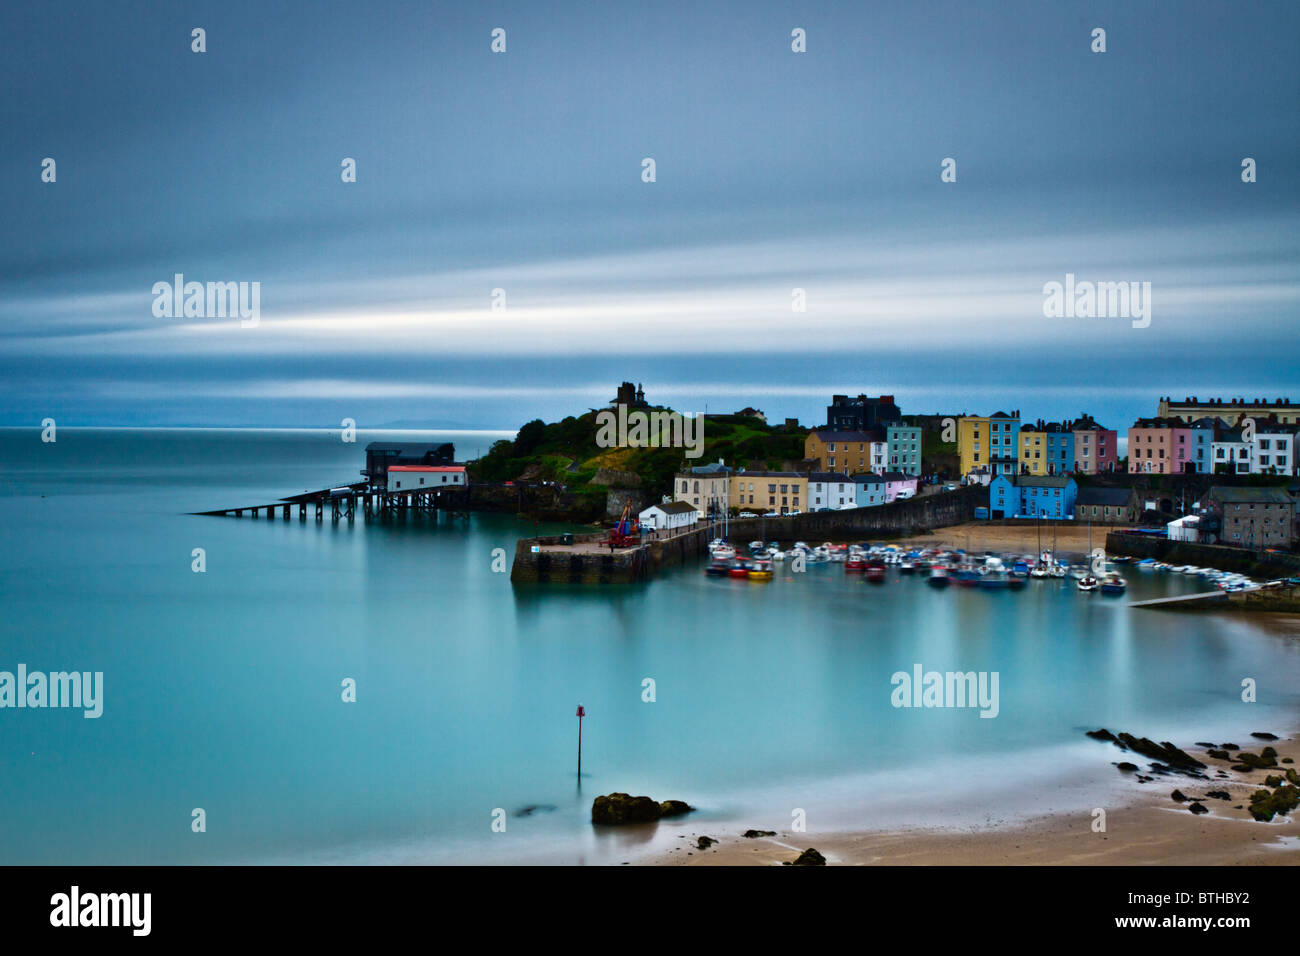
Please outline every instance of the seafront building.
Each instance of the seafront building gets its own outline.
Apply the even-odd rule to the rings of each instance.
[[[958,451],[962,476],[971,474],[976,468],[987,465],[992,475],[1015,475],[1018,471],[1018,460],[1020,421],[1019,410],[1009,414],[1000,411],[986,417],[976,416],[964,416],[957,421]]]
[[[848,509],[857,507],[856,492],[857,485],[846,473],[814,472],[809,475],[808,507],[811,511]]]
[[[1201,528],[1217,529],[1218,543],[1246,548],[1291,548],[1297,541],[1297,502],[1284,489],[1276,487],[1237,487],[1213,486],[1207,494]]]
[[[860,473],[853,476],[856,491],[855,496],[856,506],[860,508],[882,505],[886,503],[886,480],[881,474],[871,473]]]
[[[892,423],[886,426],[886,441],[888,448],[888,470],[919,476],[921,472],[922,429],[918,426],[912,426],[901,423]]]
[[[787,471],[741,471],[733,472],[729,480],[729,495],[731,506],[742,512],[747,511],[784,514],[806,510],[808,506],[809,475]]]
[[[886,472],[881,476],[885,481],[886,503],[892,502],[902,497],[910,497],[916,494],[918,486],[917,476],[898,472]]]
[[[1201,400],[1194,395],[1177,402],[1171,397],[1160,397],[1156,414],[1158,418],[1178,418],[1186,422],[1206,417],[1222,419],[1229,425],[1237,425],[1243,417],[1264,418],[1274,418],[1282,424],[1300,424],[1300,403],[1292,403],[1289,397],[1270,400],[1266,398],[1234,398],[1226,400],[1220,398]]]
[[[1036,424],[1026,424],[1021,427],[1019,435],[1019,459],[1020,473],[1036,476],[1044,476],[1065,474],[1074,470],[1074,434],[1067,423],[1045,423],[1040,419]]]
[[[1103,524],[1126,525],[1137,521],[1142,506],[1136,489],[1132,487],[1101,487],[1089,485],[1078,489],[1074,504],[1074,512],[1076,520]]]
[[[1057,520],[1073,518],[1078,486],[1072,477],[1061,475],[1044,476],[1024,475],[1015,476],[997,475],[989,484],[989,518],[1034,517]]]
[[[841,471],[849,473],[876,469],[878,461],[882,470],[888,454],[888,448],[883,431],[816,429],[809,433],[805,440],[804,458],[818,471]]]
[[[386,469],[386,491],[393,492],[428,489],[465,488],[468,483],[466,467],[462,465],[388,465]]]
[[[674,500],[691,504],[702,518],[726,514],[730,506],[730,476],[733,471],[720,460],[716,462],[679,471],[673,476]]]
[[[892,394],[872,398],[860,393],[856,398],[843,395],[833,395],[832,402],[827,408],[827,429],[835,431],[866,431],[884,427],[887,423],[899,421],[902,414]]]
[[[1091,416],[1085,414],[1070,424],[1073,438],[1073,471],[1077,474],[1095,474],[1118,470],[1118,435],[1114,429],[1107,429],[1096,422]]]
[[[1133,474],[1181,474],[1189,472],[1193,445],[1191,430],[1187,422],[1176,418],[1138,419],[1128,430],[1128,473]]]
[[[692,527],[700,518],[700,514],[689,502],[675,501],[652,505],[640,511],[638,515],[638,521],[641,526],[653,531],[669,531]]]
[[[429,443],[374,441],[365,447],[366,464],[361,473],[367,479],[368,489],[373,492],[388,491],[389,487],[387,472],[390,466],[426,466],[454,464],[454,446],[450,443]]]

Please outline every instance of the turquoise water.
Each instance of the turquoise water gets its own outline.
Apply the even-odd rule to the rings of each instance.
[[[914,577],[871,588],[832,564],[763,584],[705,578],[699,565],[670,570],[645,586],[599,590],[516,587],[492,569],[493,554],[535,527],[509,516],[330,523],[194,517],[188,511],[255,503],[355,479],[369,434],[348,446],[334,432],[60,430],[53,446],[30,430],[0,430],[0,669],[103,671],[104,716],[90,721],[74,710],[0,710],[0,863],[322,862],[621,862],[672,844],[684,833],[753,826],[788,830],[793,808],[806,810],[809,830],[1008,821],[1038,809],[1093,806],[1117,797],[1116,750],[1081,737],[1101,725],[1177,742],[1239,740],[1255,730],[1290,731],[1300,699],[1300,645],[1238,618],[1145,612],[1053,582],[1032,582],[1021,594],[930,588]],[[999,716],[982,720],[974,709],[894,709],[890,676],[919,662],[927,669],[999,672]],[[615,789],[687,800],[701,809],[685,821],[626,833],[592,831],[590,798]],[[1130,572],[1130,599],[1204,588],[1186,578]],[[576,779],[576,703],[585,703],[582,782]],[[437,435],[472,450],[497,435]],[[1255,678],[1260,702],[1240,702],[1240,681]],[[191,549],[206,549],[207,572],[191,572]],[[206,811],[207,832],[191,833],[192,809]],[[343,679],[356,680],[357,702],[341,701]],[[506,832],[492,832],[494,809],[505,811]],[[643,679],[655,680],[656,701],[643,702]]]

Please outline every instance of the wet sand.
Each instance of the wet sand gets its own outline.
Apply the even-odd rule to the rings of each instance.
[[[1177,775],[1159,776],[1145,785],[1131,779],[1132,801],[1106,810],[1105,832],[1094,832],[1091,813],[1056,814],[1001,828],[925,828],[872,832],[795,833],[780,831],[775,837],[747,838],[740,835],[750,827],[765,828],[765,821],[754,821],[733,831],[725,828],[690,830],[690,842],[646,862],[657,865],[778,865],[795,860],[804,849],[814,847],[834,865],[1300,865],[1300,810],[1266,823],[1255,821],[1246,809],[1251,792],[1263,788],[1264,777],[1299,765],[1279,762],[1284,758],[1300,759],[1300,741],[1295,733],[1275,742],[1249,738],[1232,741],[1255,753],[1270,745],[1278,752],[1279,768],[1242,774],[1228,770],[1229,762],[1209,757],[1201,747],[1182,748],[1209,766],[1207,781]],[[1203,799],[1209,814],[1194,814],[1169,796],[1175,788],[1193,799],[1211,790],[1228,791],[1231,800]],[[697,837],[703,833],[721,841],[703,852],[697,848]],[[1144,762],[1146,758],[1129,754],[1117,759]],[[1218,769],[1229,773],[1227,778],[1216,777]]]

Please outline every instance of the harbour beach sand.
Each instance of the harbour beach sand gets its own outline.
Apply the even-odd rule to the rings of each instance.
[[[1053,540],[1053,522],[1044,521],[1039,529],[1033,523],[1005,525],[994,522],[982,521],[937,528],[931,533],[912,536],[893,542],[901,546],[932,548],[964,549],[969,552],[982,553],[986,550],[1032,554],[1036,554],[1039,546],[1050,550]],[[1070,553],[1081,554],[1087,553],[1089,544],[1089,530],[1087,525],[1061,525],[1055,529],[1057,551],[1062,554]],[[1091,530],[1092,547],[1103,547],[1109,526],[1095,524]]]
[[[1209,757],[1202,748],[1183,748],[1210,767],[1208,781],[1178,776],[1160,777],[1145,785],[1132,780],[1132,800],[1107,809],[1106,833],[1093,832],[1093,816],[1088,813],[1055,814],[997,828],[923,828],[883,831],[816,833],[779,832],[771,837],[745,838],[744,829],[702,828],[687,844],[645,862],[655,865],[780,865],[794,861],[806,848],[814,847],[833,865],[1300,865],[1300,810],[1266,823],[1254,820],[1246,809],[1251,792],[1263,788],[1264,777],[1298,765],[1281,762],[1284,758],[1300,759],[1300,735],[1292,734],[1274,742],[1249,738],[1234,742],[1255,752],[1268,745],[1277,751],[1280,769],[1241,774],[1228,770],[1228,762]],[[1175,788],[1196,799],[1211,790],[1228,791],[1230,800],[1203,799],[1208,814],[1195,814],[1170,796]],[[707,834],[720,842],[700,851],[696,837]],[[1230,776],[1217,778],[1220,768]]]

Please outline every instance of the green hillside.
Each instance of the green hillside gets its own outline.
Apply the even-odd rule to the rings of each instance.
[[[639,475],[642,488],[650,498],[671,493],[672,475],[684,465],[694,466],[723,459],[729,465],[749,466],[751,462],[760,462],[770,468],[779,468],[784,462],[803,459],[806,430],[769,426],[757,418],[730,416],[711,416],[703,423],[704,453],[698,458],[686,460],[683,448],[598,448],[596,410],[552,424],[533,419],[521,427],[515,439],[495,442],[487,454],[469,464],[471,476],[474,481],[552,481],[566,485],[572,491],[604,495],[605,484],[590,484],[600,468]],[[672,411],[663,407],[651,407],[647,411]]]

